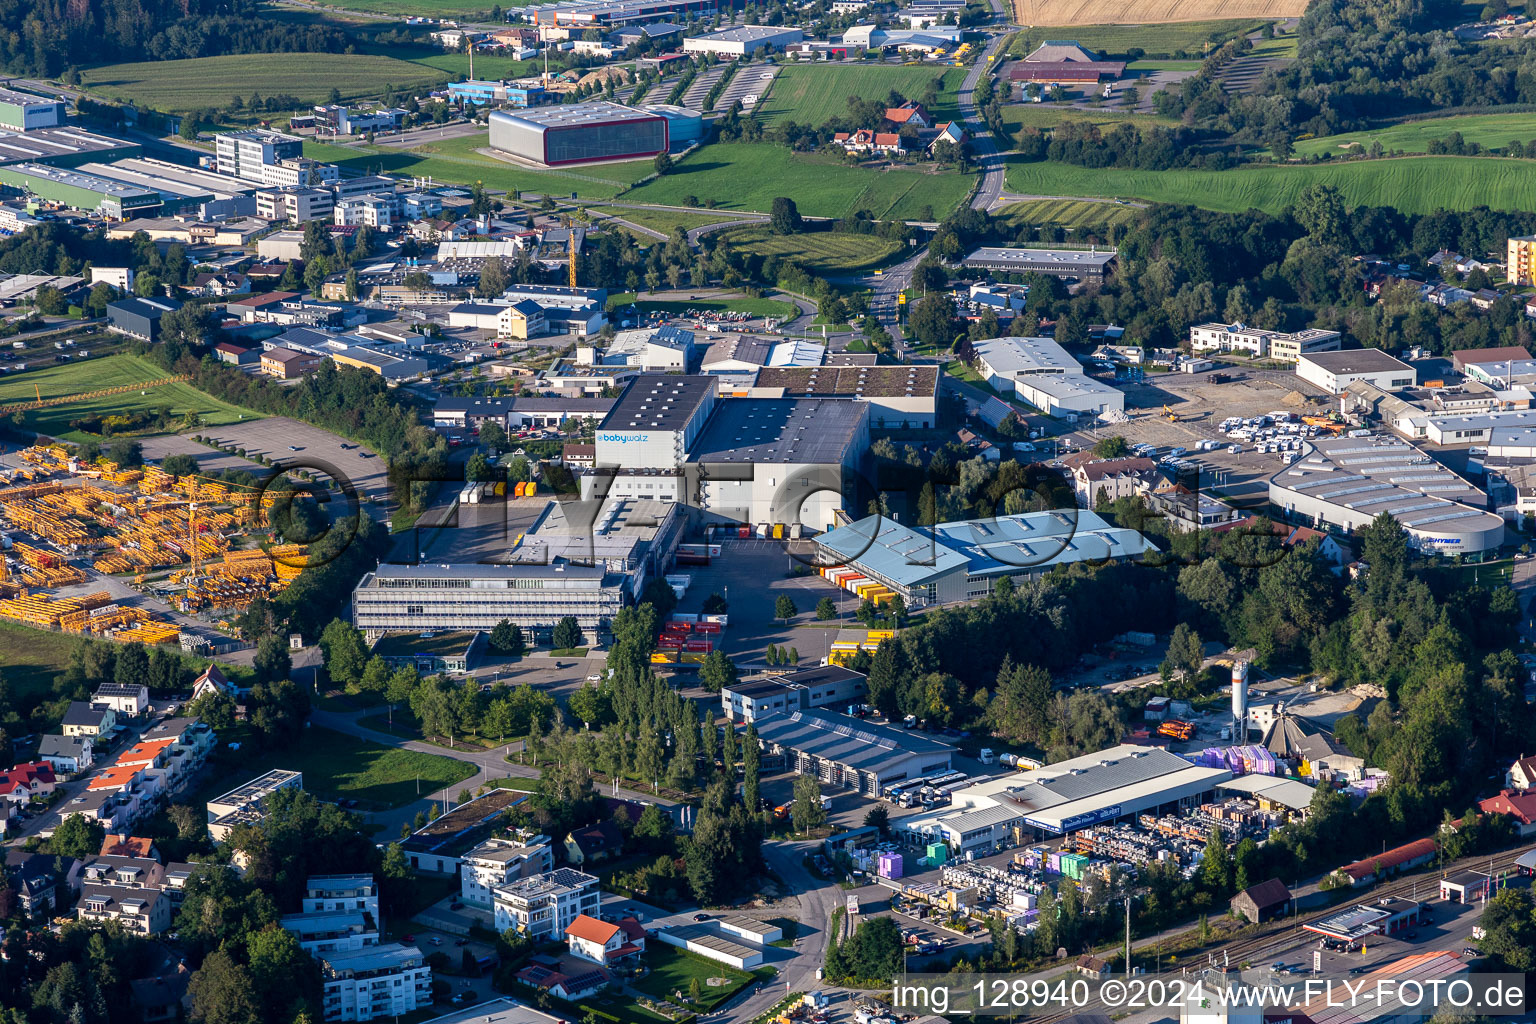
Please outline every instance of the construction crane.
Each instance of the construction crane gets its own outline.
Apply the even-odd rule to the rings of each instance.
[[[577,273],[576,254],[573,223],[569,213],[562,216],[562,221],[567,231],[568,245],[568,279],[569,287],[573,289],[577,287]]]

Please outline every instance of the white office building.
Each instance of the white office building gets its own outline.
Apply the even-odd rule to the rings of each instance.
[[[368,1021],[405,1015],[431,1005],[431,971],[418,947],[390,943],[357,950],[337,953],[321,958],[324,1021]]]
[[[254,128],[218,134],[215,138],[216,167],[219,173],[268,186],[314,186],[339,180],[339,168],[302,157],[302,138],[271,130]]]
[[[1301,356],[1297,362],[1296,375],[1334,395],[1341,395],[1349,386],[1358,382],[1369,382],[1387,393],[1415,386],[1417,373],[1412,366],[1378,349],[1359,349],[1357,350],[1320,352]]]
[[[771,47],[781,49],[789,45],[800,42],[805,36],[800,28],[755,25],[732,28],[684,40],[684,51],[691,53],[712,53],[727,57],[739,57],[753,54]]]
[[[570,868],[560,868],[494,888],[492,898],[495,931],[501,933],[510,928],[529,934],[537,941],[560,941],[572,921],[582,913],[598,917],[601,895],[598,878]]]
[[[1207,323],[1190,328],[1190,347],[1196,352],[1236,353],[1256,358],[1268,358],[1284,362],[1296,362],[1301,356],[1313,353],[1337,350],[1342,346],[1339,332],[1312,328],[1290,333],[1251,328],[1240,323],[1234,324]]]

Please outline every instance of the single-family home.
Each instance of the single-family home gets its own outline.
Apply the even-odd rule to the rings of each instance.
[[[866,129],[861,129],[851,133],[845,132],[834,133],[834,142],[848,152],[865,153],[876,152],[889,154],[901,151],[901,140],[899,134],[892,132],[876,132]]]
[[[1485,814],[1501,814],[1509,816],[1514,823],[1516,834],[1522,837],[1526,837],[1536,833],[1536,791],[1503,789],[1498,795],[1479,801],[1478,809]]]
[[[246,295],[251,293],[251,283],[249,277],[243,274],[231,272],[203,273],[194,276],[189,291],[198,296],[224,297],[232,295]]]
[[[12,848],[5,851],[4,867],[9,874],[22,911],[29,916],[50,916],[59,908],[59,888],[71,890],[79,885],[81,865],[78,860],[53,854],[28,852],[19,848]]]
[[[93,762],[93,738],[85,735],[69,736],[58,734],[47,734],[42,737],[39,744],[38,756],[52,765],[57,775],[73,775],[90,767]]]
[[[1536,788],[1536,756],[1523,757],[1513,762],[1510,768],[1506,773],[1505,787],[1519,791]]]
[[[51,794],[56,787],[56,778],[52,765],[46,761],[37,761],[17,766],[6,772],[0,772],[0,805],[14,809],[25,805],[33,799]]]
[[[522,983],[541,990],[558,999],[568,1002],[573,1002],[595,994],[608,986],[609,978],[603,970],[595,969],[567,974],[555,968],[539,964],[532,964],[518,972],[515,978]]]
[[[113,730],[116,724],[116,714],[111,708],[103,706],[99,707],[87,702],[73,701],[68,706],[61,722],[61,732],[66,736],[88,736],[99,742]]]
[[[899,129],[909,124],[919,129],[927,129],[933,125],[931,117],[922,104],[920,103],[902,107],[887,108],[885,115],[886,121]]]
[[[623,835],[612,821],[606,820],[596,824],[575,830],[566,839],[564,846],[567,862],[578,865],[598,862],[617,855],[623,850]]]
[[[147,686],[112,683],[102,683],[91,697],[92,707],[103,706],[109,707],[119,717],[136,717],[144,713],[149,706],[149,692]]]
[[[645,949],[645,931],[634,918],[627,918],[619,923],[607,922],[585,914],[576,917],[566,928],[565,937],[569,951],[573,955],[606,967],[621,961],[639,956]]]

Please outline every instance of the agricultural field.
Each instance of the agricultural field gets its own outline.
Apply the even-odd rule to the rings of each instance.
[[[1011,163],[1007,170],[1007,189],[1025,194],[1120,197],[1193,205],[1219,211],[1240,211],[1252,207],[1275,213],[1293,203],[1303,188],[1319,183],[1338,187],[1347,204],[1391,207],[1407,214],[1425,214],[1441,208],[1467,211],[1483,204],[1497,210],[1521,210],[1530,206],[1531,164],[1524,160],[1446,156],[1306,165],[1263,165],[1223,171],[1188,170],[1146,171],[1114,168],[1090,169],[1057,162]]]
[[[766,257],[773,256],[794,261],[810,272],[822,276],[857,273],[883,265],[899,252],[901,247],[898,242],[869,235],[845,232],[813,232],[790,235],[774,235],[767,227],[745,227],[727,230],[720,235],[721,241],[737,249]]]
[[[480,80],[497,80],[517,78],[536,73],[539,67],[538,62],[480,53],[475,60],[475,77]],[[465,53],[439,53],[425,57],[411,58],[411,62],[435,69],[456,77],[469,77],[469,55]]]
[[[50,693],[54,677],[65,670],[76,647],[85,642],[82,637],[31,628],[9,621],[0,624],[0,671],[14,700],[20,704],[33,697],[43,697]]]
[[[1163,0],[1159,3],[1140,0],[1012,0],[1016,23],[1027,25],[1075,26],[1080,25],[1151,25],[1169,23],[1208,21],[1218,19],[1275,19],[1301,16],[1308,4],[1308,0]]]
[[[1218,45],[1239,35],[1254,31],[1262,25],[1262,21],[1248,17],[1227,17],[1220,20],[1188,20],[1139,17],[1113,18],[1104,13],[1117,5],[1112,4],[1110,8],[1098,7],[1091,12],[1098,15],[1093,21],[1079,22],[1050,20],[1047,27],[1031,27],[1017,34],[1009,45],[1008,55],[1022,57],[1048,39],[1074,39],[1085,47],[1115,57],[1125,54],[1131,47],[1140,48],[1146,55],[1165,57],[1180,53],[1199,54],[1207,43]],[[1086,6],[1077,0],[1036,0],[1035,6],[1042,10]],[[1028,13],[1031,0],[1015,0],[1015,9]],[[1037,25],[1037,21],[1021,17],[1020,24]],[[1164,6],[1179,7],[1181,2]],[[1277,0],[1282,5],[1292,0]]]
[[[176,418],[195,411],[208,426],[260,418],[260,414],[217,400],[184,381],[93,398],[23,413],[27,428],[68,441],[94,440],[94,436],[69,427],[72,420],[99,415],[157,410],[168,405]],[[0,406],[42,398],[84,394],[164,379],[171,375],[142,359],[125,353],[82,362],[78,361],[7,377],[0,381]]]
[[[1084,110],[1053,103],[1021,103],[1002,107],[1003,121],[1014,131],[1026,127],[1048,129],[1067,123],[1090,123],[1107,132],[1122,124],[1130,123],[1142,128],[1175,126],[1177,121],[1150,114],[1136,113],[1126,108],[1107,106],[1098,110]]]
[[[1135,220],[1138,210],[1134,207],[1107,202],[1066,199],[1042,199],[1025,201],[994,211],[994,216],[1013,228],[1032,225],[1056,225],[1075,231],[1101,230],[1115,223],[1128,224]]]
[[[1536,138],[1536,113],[1514,113],[1510,114],[1487,114],[1433,118],[1405,122],[1371,130],[1301,140],[1294,143],[1298,155],[1346,152],[1353,145],[1365,150],[1378,141],[1386,151],[1401,150],[1408,153],[1426,153],[1431,140],[1446,139],[1454,132],[1459,132],[1468,143],[1474,142],[1486,147],[1504,147],[1516,139],[1525,144]]]
[[[294,95],[305,104],[325,102],[334,86],[344,100],[382,95],[387,85],[407,90],[444,83],[449,75],[434,68],[381,55],[353,54],[273,53],[106,65],[81,71],[83,85],[97,94],[171,112],[226,105],[233,96],[248,99],[252,93]]]
[[[627,162],[568,171],[529,170],[513,163],[474,152],[487,145],[487,136],[479,134],[447,140],[409,150],[386,147],[346,147],[344,157],[334,154],[340,147],[305,142],[305,151],[328,151],[327,157],[343,167],[366,173],[383,173],[430,177],[439,182],[469,185],[480,183],[489,189],[510,192],[514,190],[565,196],[575,193],[581,198],[608,199],[616,196],[636,180],[654,171],[650,161]]]
[[[941,219],[968,195],[974,183],[973,176],[950,172],[935,174],[916,169],[877,170],[848,166],[830,155],[794,153],[783,147],[767,143],[716,143],[702,147],[677,163],[670,174],[635,187],[624,198],[639,203],[685,206],[690,195],[700,202],[714,200],[720,209],[769,213],[774,197],[793,196],[802,215],[842,217],[864,209],[879,219]]]
[[[873,65],[869,66],[836,64],[812,65],[795,64],[784,67],[775,80],[768,96],[757,108],[760,119],[767,124],[789,121],[817,126],[834,117],[847,114],[847,99],[852,95],[865,99],[884,98],[892,89],[912,101],[918,99],[933,80],[946,78],[945,70],[938,67]],[[957,73],[947,85],[950,93],[949,103],[953,104],[953,93],[964,74],[963,69],[951,69]],[[947,83],[940,82],[941,100]],[[936,109],[933,114],[941,118],[946,116]]]

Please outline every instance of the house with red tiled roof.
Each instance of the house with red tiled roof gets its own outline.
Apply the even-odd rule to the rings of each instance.
[[[921,103],[897,108],[887,108],[885,112],[885,119],[898,129],[909,124],[919,129],[926,129],[932,127],[933,122],[931,117]]]
[[[564,931],[570,954],[605,967],[639,955],[644,951],[645,941],[643,929],[630,929],[583,914],[577,916]]]
[[[9,772],[0,773],[0,799],[10,810],[24,805],[34,798],[51,794],[56,786],[56,778],[52,765],[46,761],[37,761],[13,767]]]
[[[522,983],[542,990],[557,998],[568,1002],[587,997],[607,987],[609,979],[606,973],[598,969],[567,974],[553,967],[537,964],[532,964],[517,973],[516,978]]]
[[[901,151],[901,139],[897,133],[874,132],[865,128],[851,133],[839,132],[834,135],[834,143],[842,147],[845,151],[860,153],[878,152],[883,153],[895,153]]]
[[[105,837],[98,857],[120,857],[146,859],[160,861],[160,855],[152,839],[145,837],[138,837],[124,834],[108,833]]]
[[[1518,791],[1505,789],[1495,796],[1480,801],[1478,805],[1480,811],[1486,814],[1506,814],[1515,822],[1517,834],[1523,837],[1536,833],[1536,790]]]

